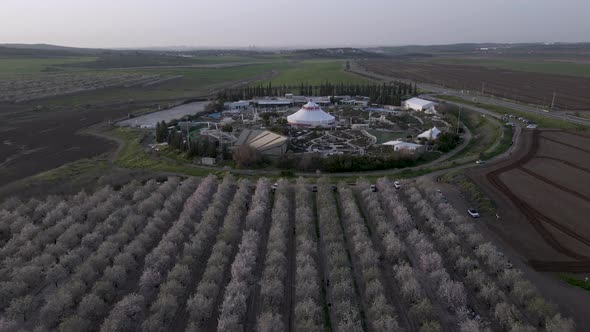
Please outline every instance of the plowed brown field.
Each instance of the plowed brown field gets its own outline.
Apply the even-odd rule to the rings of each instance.
[[[412,80],[419,82],[451,87],[460,90],[481,91],[483,82],[485,94],[491,94],[500,97],[536,105],[550,105],[553,93],[556,92],[555,106],[564,110],[590,110],[590,78],[567,76],[489,68],[477,66],[455,65],[395,61],[389,60],[370,60],[360,63],[367,71],[396,78]]]
[[[521,252],[529,261],[532,267],[544,271],[575,272],[590,272],[590,176],[590,171],[586,162],[590,157],[590,136],[581,134],[558,131],[535,131],[524,131],[522,148],[512,159],[490,167],[472,171],[470,175],[475,181],[483,185],[483,190],[497,199],[500,209],[505,211],[507,215],[514,213],[505,229],[511,230],[501,235],[516,248],[529,248]],[[541,236],[527,236],[532,231]],[[503,229],[499,227],[496,231],[503,233]],[[518,243],[526,241],[526,247]]]

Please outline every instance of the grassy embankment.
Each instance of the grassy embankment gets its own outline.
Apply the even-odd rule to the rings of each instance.
[[[566,274],[560,274],[559,277],[566,282],[571,285],[582,289],[588,291],[590,291],[590,282],[587,282],[583,280],[577,279],[576,277]]]
[[[490,68],[508,69],[510,70],[530,72],[560,75],[578,76],[585,77],[590,77],[590,63],[584,63],[568,62],[568,60],[558,61],[545,61],[538,59],[529,60],[509,59],[485,58],[435,58],[427,61],[445,64],[458,65],[463,65],[480,66]]]
[[[454,156],[449,160],[459,164],[473,161],[477,159],[489,159],[500,154],[508,149],[512,140],[512,128],[504,126],[497,120],[493,118],[483,116],[478,113],[464,110],[461,114],[461,121],[470,131],[472,135],[472,139],[462,151]],[[456,121],[457,114],[453,113],[447,115],[449,116]]]
[[[551,128],[569,130],[575,130],[584,131],[589,130],[587,126],[576,124],[560,119],[547,117],[542,115],[526,112],[514,110],[506,107],[494,105],[485,104],[468,100],[456,96],[438,95],[435,97],[440,99],[463,104],[470,105],[491,111],[499,115],[512,114],[520,117],[524,117],[536,123],[541,128]]]
[[[192,167],[184,161],[178,160],[171,160],[169,155],[162,157],[148,155],[144,150],[140,142],[144,134],[141,130],[117,128],[110,131],[108,134],[124,142],[120,152],[116,157],[115,164],[121,167],[133,169],[139,169],[156,172],[164,172],[177,173],[195,176],[203,176],[209,174],[216,174],[221,172],[194,167]]]

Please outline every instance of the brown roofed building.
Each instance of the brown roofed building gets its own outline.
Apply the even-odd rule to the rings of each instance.
[[[236,140],[235,146],[240,146],[246,144],[255,149],[262,155],[267,156],[280,156],[287,152],[288,144],[288,138],[284,136],[265,130],[258,130],[244,129]]]

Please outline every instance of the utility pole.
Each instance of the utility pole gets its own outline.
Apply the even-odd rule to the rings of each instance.
[[[460,107],[457,120],[457,125],[456,134],[459,135],[459,129],[460,117],[462,109],[462,107]]]
[[[553,94],[551,105],[551,110],[553,110],[556,96],[556,94],[554,91]]]
[[[187,132],[186,136],[187,134],[187,141],[188,149],[190,152],[190,137],[189,128],[190,126],[187,122],[186,132]]]

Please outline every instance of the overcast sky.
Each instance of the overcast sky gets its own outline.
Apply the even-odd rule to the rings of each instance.
[[[242,46],[255,45],[260,47],[345,46],[400,45],[411,44],[442,44],[468,42],[565,42],[590,41],[590,0],[342,0],[0,0],[0,43],[45,43],[84,47],[205,46]]]

